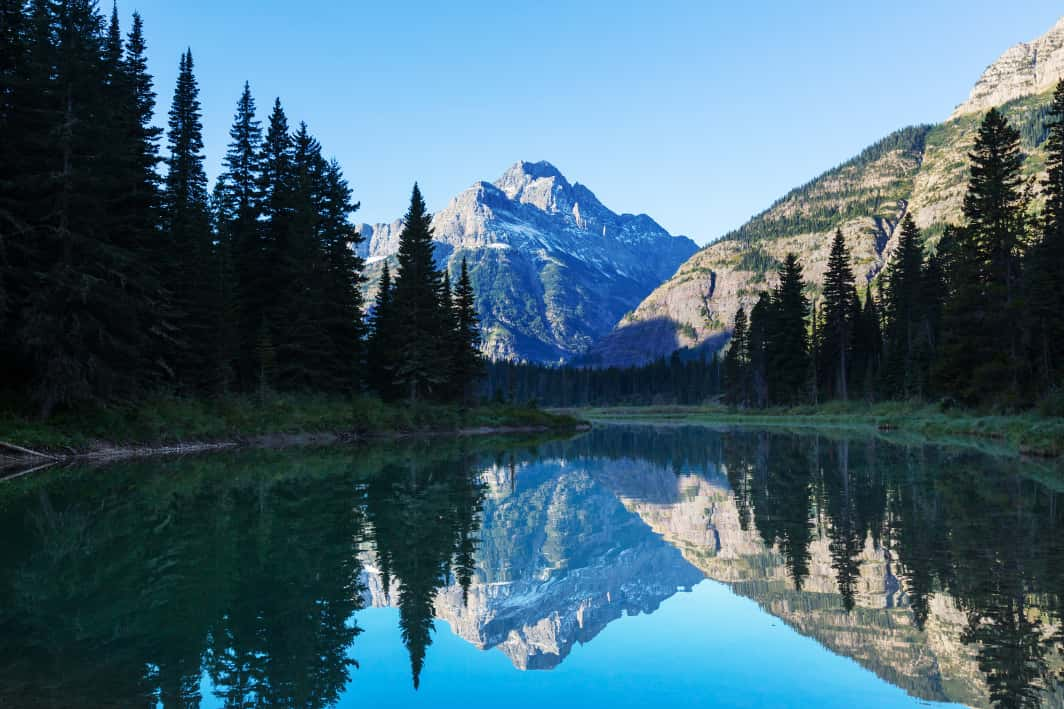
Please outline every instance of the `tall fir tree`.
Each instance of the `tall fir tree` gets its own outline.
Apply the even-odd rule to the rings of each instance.
[[[953,271],[949,275],[952,292],[943,317],[943,329],[935,379],[942,392],[970,404],[991,400],[1015,404],[1018,395],[1021,373],[1020,292],[1020,257],[1025,238],[1026,204],[1021,175],[1023,156],[1020,150],[1020,135],[997,109],[991,109],[981,123],[972,154],[969,183],[964,202],[965,227],[953,233],[949,261]]]
[[[186,389],[201,390],[218,384],[221,368],[215,357],[214,343],[218,333],[219,298],[216,292],[218,281],[214,273],[215,264],[204,161],[203,127],[198,85],[194,75],[194,62],[191,50],[187,50],[181,58],[177,83],[169,114],[167,137],[169,155],[163,193],[163,229],[169,265],[165,275],[168,289],[173,295],[176,327],[169,335],[177,352],[175,368],[178,382]]]
[[[904,217],[898,242],[885,274],[884,326],[885,358],[883,369],[883,391],[896,398],[919,397],[926,393],[926,334],[923,328],[924,308],[922,268],[924,260],[924,250],[922,234],[911,213]]]
[[[235,369],[242,388],[249,390],[260,387],[260,346],[262,332],[267,316],[267,305],[274,297],[269,281],[269,265],[263,247],[259,220],[260,212],[261,157],[262,139],[261,124],[256,118],[256,105],[247,81],[239,98],[230,133],[230,141],[216,191],[220,199],[220,235],[231,254],[236,282],[236,299],[238,359]]]
[[[44,127],[37,163],[26,167],[39,173],[33,210],[41,209],[32,239],[35,258],[39,258],[29,298],[25,303],[19,335],[35,375],[33,397],[46,416],[57,406],[89,399],[135,396],[138,386],[138,345],[142,335],[140,302],[124,277],[134,276],[137,256],[124,236],[110,233],[108,207],[114,186],[107,175],[94,166],[110,162],[125,146],[115,145],[108,89],[118,69],[109,67],[105,27],[93,1],[73,1],[34,7],[42,72],[38,77],[42,110],[35,117]]]
[[[808,333],[809,301],[804,292],[805,286],[802,267],[794,253],[789,253],[778,271],[779,282],[773,297],[774,312],[773,325],[767,342],[768,384],[772,402],[784,405],[802,403],[810,399],[810,358]]]
[[[725,390],[725,399],[728,404],[735,406],[744,406],[747,402],[746,388],[747,370],[747,349],[748,345],[747,334],[747,316],[744,308],[741,304],[734,318],[730,342],[723,362]]]
[[[1048,136],[1045,144],[1047,155],[1047,174],[1043,184],[1045,201],[1040,237],[1024,259],[1025,316],[1031,377],[1030,386],[1032,396],[1037,399],[1064,385],[1064,81],[1057,83],[1048,117]]]
[[[393,310],[394,316],[401,329],[396,329],[395,382],[409,400],[414,401],[436,395],[447,380],[440,366],[445,358],[440,350],[439,333],[439,296],[441,275],[435,264],[431,218],[419,188],[416,183],[412,191],[410,206],[404,218],[404,226],[399,238],[398,271],[395,282]]]
[[[848,383],[851,375],[854,320],[855,281],[850,261],[850,254],[841,231],[837,229],[832,245],[823,284],[823,323],[820,334],[821,363],[818,369],[824,385],[825,394],[830,398],[848,399]]]
[[[329,349],[326,365],[326,379],[321,385],[341,391],[354,392],[362,387],[365,367],[364,337],[365,333],[362,288],[364,263],[356,250],[363,238],[350,222],[350,216],[360,205],[352,202],[352,191],[337,161],[333,160],[323,164],[320,236],[324,253],[322,318]]]
[[[452,374],[455,384],[453,388],[460,400],[467,403],[472,400],[477,381],[484,375],[484,361],[480,350],[481,338],[474,288],[471,279],[466,258],[462,257],[459,279],[455,291],[454,303],[456,315],[457,335],[456,346],[453,356]]]
[[[876,383],[878,379],[883,348],[879,310],[869,282],[866,286],[864,301],[855,331],[853,379],[865,400],[875,399],[877,392]]]
[[[371,389],[384,399],[390,401],[399,395],[394,384],[394,370],[398,323],[395,317],[393,308],[394,290],[389,264],[385,261],[382,270],[374,303],[370,315],[370,328],[367,344],[367,379]]]

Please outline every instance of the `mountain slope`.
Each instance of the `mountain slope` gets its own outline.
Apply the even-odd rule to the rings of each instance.
[[[959,220],[967,178],[967,158],[984,110],[997,104],[1022,134],[1028,175],[1039,175],[1044,164],[1045,119],[1053,85],[1064,76],[1064,18],[1041,39],[1012,48],[986,70],[969,97],[945,124],[905,128],[876,143],[853,159],[794,190],[739,228],[697,252],[590,351],[589,362],[602,365],[637,364],[681,348],[716,348],[725,343],[738,305],[751,308],[759,292],[774,285],[776,264],[790,251],[797,253],[804,266],[813,299],[817,298],[834,230],[841,228],[851,253],[860,288],[884,267],[893,246],[895,228],[908,211],[935,244],[945,225]]]
[[[433,220],[438,259],[455,273],[462,258],[468,259],[485,336],[485,351],[490,357],[545,362],[558,362],[582,352],[605,334],[698,248],[689,238],[672,236],[647,215],[616,214],[604,206],[586,186],[571,183],[548,162],[518,162],[494,183],[480,182],[459,194]],[[363,225],[363,255],[369,259],[367,295],[372,296],[382,262],[396,253],[402,222],[380,225]]]

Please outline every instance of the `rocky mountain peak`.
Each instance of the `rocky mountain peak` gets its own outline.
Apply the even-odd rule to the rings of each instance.
[[[1045,35],[1033,41],[1020,43],[1010,48],[997,60],[987,68],[972,90],[969,99],[956,108],[952,118],[966,114],[984,111],[1020,97],[1036,94],[1051,88],[1064,76],[1064,16]]]
[[[494,184],[510,199],[523,204],[529,204],[549,213],[571,212],[573,204],[573,187],[555,166],[545,161],[533,162],[519,161],[505,172]]]

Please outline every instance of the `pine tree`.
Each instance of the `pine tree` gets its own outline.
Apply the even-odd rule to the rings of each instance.
[[[230,141],[216,192],[220,196],[221,229],[232,256],[235,270],[239,353],[236,370],[243,389],[253,389],[262,385],[257,379],[261,368],[256,356],[264,321],[268,323],[267,305],[277,294],[271,287],[269,269],[261,238],[259,188],[261,180],[260,162],[262,142],[261,125],[255,117],[255,103],[250,90],[250,85],[246,82],[239,100],[230,133]]]
[[[731,405],[736,406],[746,405],[747,351],[747,318],[744,308],[740,305],[735,317],[729,346],[724,359],[725,400]]]
[[[115,145],[108,91],[113,73],[107,62],[105,25],[93,2],[73,0],[58,6],[37,4],[33,9],[37,47],[31,51],[31,65],[38,61],[38,109],[33,119],[44,128],[39,135],[31,131],[27,138],[40,151],[21,178],[35,182],[33,200],[27,212],[37,222],[32,239],[34,279],[21,319],[19,337],[34,373],[33,396],[45,416],[58,405],[75,403],[89,398],[134,397],[139,387],[138,344],[141,338],[142,305],[126,279],[136,274],[137,256],[123,236],[110,233],[108,207],[114,187],[107,174],[94,166],[108,163],[127,146]]]
[[[771,297],[767,292],[762,292],[751,311],[746,347],[747,353],[747,383],[751,405],[762,409],[770,404],[768,365],[768,344],[770,335],[775,322],[775,307]]]
[[[23,11],[24,2],[20,0],[1,0],[0,5],[0,391],[10,389],[18,395],[23,395],[25,384],[29,376],[21,356],[24,352],[16,335],[21,328],[21,318],[32,283],[30,227],[26,219],[25,191],[20,183],[30,174],[28,149],[34,142],[31,135],[27,135],[30,82],[30,60],[33,34],[30,15]],[[40,100],[43,92],[35,94]]]
[[[105,52],[106,85],[104,89],[109,113],[100,155],[94,168],[104,178],[106,193],[106,227],[110,240],[121,248],[130,259],[119,286],[135,304],[138,337],[131,344],[131,365],[145,383],[173,378],[172,363],[166,357],[170,345],[164,334],[173,324],[172,305],[161,276],[168,256],[162,249],[158,231],[159,214],[158,141],[161,131],[152,125],[155,101],[151,77],[147,72],[142,20],[136,14],[128,45],[123,44],[116,6],[110,22]]]
[[[883,347],[879,311],[869,283],[866,287],[864,301],[855,333],[854,356],[854,382],[858,385],[863,396],[867,400],[874,399],[876,392],[876,382],[879,377],[880,364]]]
[[[456,385],[455,368],[455,355],[459,348],[459,333],[449,270],[446,266],[443,270],[437,299],[438,307],[438,316],[436,324],[436,344],[440,373],[446,380],[437,392],[437,396],[445,400],[457,399],[460,393]]]
[[[1005,398],[1014,401],[1019,392],[1021,339],[1019,329],[1019,303],[1020,253],[1025,239],[1026,203],[1021,176],[1023,157],[1019,147],[1020,135],[996,109],[991,109],[982,121],[971,156],[971,174],[964,202],[965,227],[953,233],[948,259],[951,269],[948,279],[953,289],[943,317],[943,329],[935,379],[942,391],[968,403]]]
[[[397,325],[393,309],[393,299],[394,291],[388,263],[386,260],[383,267],[374,304],[370,316],[370,331],[367,343],[367,377],[371,388],[384,400],[393,400],[397,395],[394,384],[394,360],[397,337],[396,329]]]
[[[457,336],[456,349],[453,355],[453,374],[455,382],[454,389],[462,402],[467,402],[471,400],[477,380],[484,375],[484,361],[480,350],[481,340],[480,330],[474,290],[468,269],[467,260],[463,256],[459,279],[455,292],[455,306],[457,325]]]
[[[365,364],[364,339],[365,335],[362,290],[364,262],[356,251],[363,238],[350,222],[350,215],[359,208],[359,204],[351,202],[352,192],[337,161],[333,160],[324,164],[322,180],[320,236],[324,259],[322,287],[322,310],[323,326],[329,346],[326,368],[327,379],[319,385],[351,393],[361,388]]]
[[[925,391],[926,365],[917,354],[923,350],[921,345],[925,335],[923,328],[924,312],[922,271],[924,256],[922,235],[910,212],[903,220],[899,240],[885,274],[884,326],[885,354],[883,391],[899,398],[922,396]]]
[[[823,309],[823,326],[821,332],[821,349],[823,353],[821,375],[826,385],[826,393],[829,398],[847,399],[854,325],[853,316],[853,302],[855,298],[855,282],[850,260],[850,254],[841,231],[837,230],[833,241],[823,285],[824,302]]]
[[[809,302],[804,293],[805,284],[802,267],[793,253],[789,253],[778,270],[779,282],[773,297],[774,312],[773,325],[767,342],[768,386],[772,402],[785,405],[801,403],[808,399],[808,382],[810,366],[808,332]]]
[[[204,166],[201,110],[192,54],[189,49],[181,58],[177,83],[169,114],[167,138],[169,156],[162,200],[164,242],[168,265],[164,276],[168,291],[173,295],[175,326],[168,334],[177,352],[175,369],[178,381],[186,388],[201,389],[218,384],[220,365],[216,360],[214,344],[218,334],[219,300],[216,290],[218,283],[214,273],[213,236],[211,232],[206,177]]]
[[[1026,329],[1029,335],[1029,359],[1031,363],[1033,397],[1043,396],[1053,388],[1064,386],[1064,278],[1064,80],[1057,84],[1048,118],[1047,159],[1047,176],[1043,183],[1045,200],[1040,240],[1031,248],[1024,261],[1024,288],[1026,299]]]
[[[322,239],[325,162],[321,155],[321,146],[303,122],[293,137],[290,220],[280,259],[290,271],[286,290],[281,295],[274,319],[276,323],[280,385],[287,389],[314,389],[329,377],[331,346],[325,324],[325,284],[326,262]]]
[[[446,383],[446,378],[441,376],[440,365],[443,358],[439,350],[438,334],[439,304],[438,299],[441,275],[435,264],[431,220],[419,188],[415,183],[412,193],[410,207],[404,218],[404,227],[399,240],[398,262],[399,268],[395,283],[393,308],[396,322],[402,324],[396,328],[395,382],[412,402],[432,395]]]

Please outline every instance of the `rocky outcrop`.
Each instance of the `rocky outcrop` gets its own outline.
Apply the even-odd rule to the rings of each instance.
[[[688,237],[674,237],[646,215],[616,214],[604,206],[586,186],[571,183],[552,164],[519,162],[493,183],[479,182],[454,198],[433,219],[438,260],[455,272],[462,258],[467,259],[478,298],[486,354],[493,358],[557,363],[581,353],[605,334],[698,248]],[[362,226],[361,254],[369,260],[367,296],[372,297],[382,261],[397,252],[401,222]]]
[[[1015,45],[1006,51],[1001,57],[988,67],[973,88],[968,100],[958,106],[951,118],[955,118],[970,113],[979,113],[1022,97],[1040,93],[1053,88],[1064,74],[1064,18],[1061,18],[1049,32],[1036,40]]]

